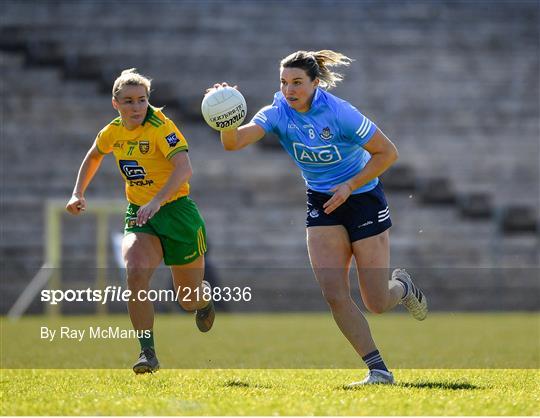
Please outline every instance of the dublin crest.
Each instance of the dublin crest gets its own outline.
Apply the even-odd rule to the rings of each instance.
[[[331,139],[332,139],[333,135],[331,132],[329,127],[325,127],[320,134],[321,139],[327,141]]]

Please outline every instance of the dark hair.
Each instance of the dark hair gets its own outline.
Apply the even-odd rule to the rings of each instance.
[[[328,89],[335,87],[336,83],[342,80],[343,76],[338,73],[330,71],[327,67],[336,66],[349,66],[352,59],[340,53],[329,50],[321,50],[319,51],[298,51],[293,53],[281,60],[281,68],[302,68],[313,81],[317,77],[321,82],[321,87]]]

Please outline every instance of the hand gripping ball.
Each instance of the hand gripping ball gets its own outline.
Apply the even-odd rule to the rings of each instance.
[[[246,102],[242,94],[237,90],[231,87],[224,87],[212,91],[204,96],[201,106],[201,112],[207,124],[214,129],[220,131],[232,129],[240,126],[244,120],[247,113],[247,107]]]

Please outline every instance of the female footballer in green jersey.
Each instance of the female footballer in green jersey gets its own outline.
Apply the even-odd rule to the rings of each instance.
[[[139,338],[142,352],[133,368],[136,373],[154,372],[160,367],[155,353],[153,334],[154,311],[153,304],[145,298],[153,272],[163,260],[171,269],[175,289],[180,304],[186,311],[196,311],[196,324],[203,333],[212,327],[215,315],[209,284],[204,281],[204,254],[206,250],[206,236],[204,222],[195,204],[189,197],[189,179],[193,173],[187,151],[189,145],[174,123],[158,109],[148,104],[151,80],[137,73],[134,68],[122,72],[113,85],[112,105],[119,113],[119,117],[102,129],[81,164],[72,196],[66,206],[68,212],[76,216],[86,209],[85,191],[98,169],[105,154],[113,152],[126,183],[126,193],[129,204],[126,213],[122,250],[127,276],[127,285],[132,294],[128,306],[130,318]]]

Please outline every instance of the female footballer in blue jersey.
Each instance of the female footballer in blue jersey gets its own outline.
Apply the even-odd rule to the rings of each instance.
[[[368,310],[374,313],[383,313],[402,303],[417,320],[424,320],[427,314],[427,299],[404,269],[396,269],[389,278],[389,229],[392,224],[389,209],[378,177],[398,159],[397,149],[375,124],[349,103],[327,92],[343,79],[341,75],[328,69],[333,66],[349,66],[351,59],[340,53],[328,50],[314,52],[298,51],[281,60],[280,73],[281,90],[275,94],[273,104],[261,109],[247,125],[221,132],[221,140],[226,151],[239,150],[259,140],[270,132],[277,134],[281,144],[301,170],[307,186],[307,243],[310,260],[314,273],[339,328],[370,369],[364,380],[350,384],[349,387],[377,383],[390,384],[394,381],[374,343],[367,321],[351,297],[349,283],[349,268],[354,255],[359,278],[361,297]],[[227,83],[214,84],[214,89],[223,88]]]

